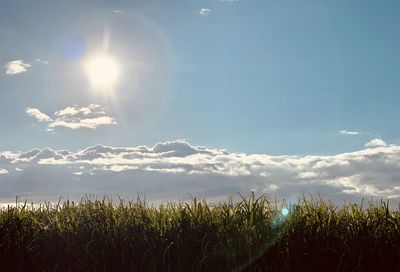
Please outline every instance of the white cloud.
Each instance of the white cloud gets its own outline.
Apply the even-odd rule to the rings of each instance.
[[[72,116],[78,114],[79,112],[79,111],[75,106],[73,107],[67,107],[61,110],[55,112],[55,115],[59,116],[72,115]]]
[[[76,116],[82,114],[86,116],[90,114],[96,115],[97,114],[106,114],[104,113],[106,112],[102,111],[102,106],[100,105],[95,104],[91,104],[85,107],[80,107],[76,105],[72,106],[69,106],[65,108],[55,112],[55,115],[60,116],[65,116],[69,115],[72,116]]]
[[[298,175],[299,178],[302,179],[315,178],[319,176],[319,173],[317,172],[311,171],[307,171],[309,172],[300,172]]]
[[[272,156],[265,154],[230,153],[222,149],[211,149],[206,147],[194,146],[183,140],[157,143],[151,147],[142,146],[132,147],[114,147],[97,145],[75,152],[63,150],[53,150],[49,148],[31,150],[27,152],[0,152],[0,168],[7,171],[0,178],[0,197],[12,199],[17,194],[41,197],[54,195],[54,199],[66,193],[71,198],[79,199],[84,194],[91,193],[99,195],[108,194],[117,194],[124,196],[140,193],[146,194],[147,200],[173,200],[185,198],[191,195],[221,200],[230,195],[247,194],[252,189],[258,194],[266,193],[270,195],[294,201],[303,194],[318,194],[339,204],[345,201],[357,201],[363,198],[379,197],[400,201],[400,146],[392,145],[364,149],[359,151],[328,156]]]
[[[35,108],[28,107],[27,109],[26,107],[26,113],[31,116],[35,118],[40,122],[52,122],[53,120],[47,115],[41,112],[39,109]]]
[[[26,111],[27,114],[36,118],[40,122],[47,122],[47,131],[53,132],[55,127],[63,127],[73,129],[82,129],[80,128],[95,129],[100,126],[109,125],[116,125],[117,123],[116,119],[112,117],[106,115],[101,105],[91,104],[85,107],[80,107],[76,105],[67,107],[63,109],[56,111],[53,118],[43,113],[39,110],[35,108],[27,108]]]
[[[203,16],[207,16],[211,13],[211,9],[207,8],[201,8],[200,11],[200,15]]]
[[[102,116],[100,117],[91,118],[83,119],[57,119],[48,126],[51,128],[60,127],[64,127],[72,129],[78,129],[82,128],[95,129],[100,126],[105,125],[113,125],[117,124],[117,123],[113,117],[106,116]]]
[[[6,70],[6,74],[10,75],[14,75],[26,72],[29,67],[30,69],[31,65],[32,64],[26,63],[25,64],[23,60],[12,60],[14,61],[7,62],[4,66]]]
[[[340,130],[339,133],[343,135],[348,135],[353,136],[363,134],[360,132],[356,131]]]
[[[378,147],[387,146],[387,145],[382,139],[377,138],[373,139],[364,145],[367,147]]]

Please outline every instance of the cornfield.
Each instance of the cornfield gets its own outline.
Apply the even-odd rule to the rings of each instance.
[[[0,210],[0,271],[400,271],[400,209],[389,209],[389,202],[350,204],[338,207],[328,201],[303,197],[295,204],[273,201],[265,195],[257,198],[253,194],[234,202],[230,197],[226,202],[215,204],[194,198],[190,203],[167,203],[152,207],[138,198],[132,202],[120,199],[116,202],[108,198],[98,199],[84,198],[80,202],[62,201],[56,204],[44,203],[37,207],[24,202]]]

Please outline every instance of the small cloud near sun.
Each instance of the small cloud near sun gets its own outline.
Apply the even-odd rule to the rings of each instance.
[[[26,107],[26,113],[30,116],[34,117],[35,118],[40,122],[52,122],[53,120],[47,115],[43,113],[39,110],[35,108],[28,107],[27,109]]]
[[[30,63],[26,63],[22,60],[13,60],[9,62],[7,62],[4,66],[4,67],[6,70],[6,72],[5,73],[9,75],[14,75],[26,72],[31,66],[31,64]]]
[[[211,9],[207,8],[201,8],[200,11],[200,15],[203,16],[207,16],[211,13]]]
[[[100,126],[109,125],[116,125],[117,123],[116,119],[107,115],[104,111],[104,109],[102,106],[95,104],[91,104],[85,107],[80,107],[76,105],[67,107],[63,109],[56,111],[53,118],[42,112],[38,109],[29,107],[26,109],[26,113],[30,116],[36,118],[38,122],[47,123],[47,131],[52,132],[57,127],[63,127],[73,129],[73,130],[83,128],[91,129],[95,129]]]

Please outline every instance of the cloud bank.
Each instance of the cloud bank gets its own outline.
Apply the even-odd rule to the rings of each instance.
[[[26,108],[26,113],[30,116],[34,117],[38,122],[45,123],[47,124],[48,130],[52,131],[57,127],[63,127],[71,129],[81,129],[79,128],[95,129],[100,126],[109,125],[116,125],[117,123],[116,119],[107,115],[106,114],[102,106],[94,104],[90,104],[89,106],[84,107],[80,107],[76,105],[67,107],[55,112],[53,118],[44,113],[42,113],[39,109],[30,107]]]
[[[12,199],[17,195],[24,197],[40,199],[56,199],[62,195],[72,199],[81,197],[85,194],[103,195],[108,194],[134,198],[137,193],[144,194],[149,201],[164,201],[190,198],[189,196],[207,197],[212,200],[225,200],[228,195],[247,194],[252,191],[258,194],[268,194],[274,197],[295,201],[303,194],[318,194],[339,204],[345,201],[358,201],[363,198],[379,198],[392,199],[396,204],[400,199],[400,146],[390,145],[364,149],[359,151],[328,156],[273,156],[262,154],[231,153],[221,149],[212,149],[200,146],[194,146],[183,140],[178,140],[156,144],[151,147],[144,146],[130,147],[114,147],[97,145],[75,152],[64,150],[53,150],[49,148],[31,150],[27,152],[0,152],[1,185],[0,194],[1,199]]]

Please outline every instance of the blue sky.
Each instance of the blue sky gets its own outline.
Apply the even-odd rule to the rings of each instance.
[[[64,196],[79,199],[84,193],[129,195],[143,192],[152,201],[173,200],[196,196],[220,200],[230,195],[252,191],[293,200],[303,194],[319,194],[339,203],[373,197],[400,201],[400,130],[398,125],[399,107],[400,22],[398,1],[333,1],[207,0],[73,1],[25,1],[13,0],[0,3],[0,190],[0,202],[6,202],[18,195],[30,199],[49,200]]]
[[[264,152],[274,154],[329,154],[360,149],[369,138],[381,137],[392,143],[399,143],[399,130],[397,124],[400,79],[397,74],[400,58],[400,19],[397,15],[399,4],[394,1],[162,1],[34,1],[2,1],[0,12],[0,61],[22,60],[33,65],[26,72],[12,76],[1,74],[0,79],[1,99],[0,103],[1,149],[25,150],[35,147],[69,148],[75,150],[91,144],[128,145],[152,144],[159,141],[177,139],[187,139],[194,143],[246,152]],[[117,126],[99,128],[95,130],[58,130],[50,133],[25,114],[25,107],[35,107],[48,114],[74,104],[83,106],[90,103],[102,104],[119,121]],[[122,68],[124,76],[116,87],[116,94],[112,102],[90,90],[85,76],[79,68],[79,62],[99,43],[105,30],[110,33],[110,54],[126,62],[140,63]],[[363,133],[357,136],[341,135],[338,130],[358,131]],[[203,7],[211,10],[207,16],[201,16],[200,11]],[[35,59],[46,60],[48,64],[37,63]]]

